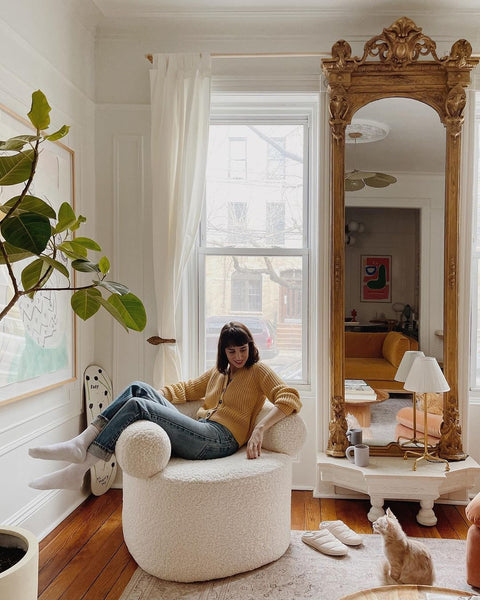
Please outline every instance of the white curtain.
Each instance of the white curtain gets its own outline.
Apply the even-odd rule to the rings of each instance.
[[[150,72],[151,96],[151,140],[153,215],[153,263],[157,312],[158,335],[164,338],[177,338],[176,327],[176,315],[179,305],[182,276],[196,238],[201,214],[204,191],[209,125],[211,68],[210,56],[202,54],[172,54],[168,55],[153,55],[153,67]],[[158,387],[181,380],[180,356],[176,345],[160,344],[154,365],[153,386]]]

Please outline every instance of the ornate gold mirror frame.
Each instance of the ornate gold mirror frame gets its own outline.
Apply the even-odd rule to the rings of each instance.
[[[449,55],[439,58],[436,52],[436,44],[410,19],[403,17],[366,43],[362,57],[351,57],[351,46],[344,39],[335,43],[332,49],[332,58],[322,60],[323,72],[328,82],[331,137],[332,250],[331,273],[331,354],[332,377],[329,430],[329,437],[326,454],[337,457],[344,456],[348,444],[344,397],[345,242],[345,224],[344,178],[345,166],[345,130],[357,110],[369,103],[384,98],[400,97],[413,99],[427,104],[437,112],[446,129],[444,256],[444,372],[451,389],[444,396],[443,421],[438,449],[439,456],[451,460],[461,460],[466,457],[462,445],[458,406],[458,217],[461,135],[466,97],[465,88],[470,84],[470,72],[477,64],[479,59],[471,57],[472,48],[468,41],[462,39],[453,44]],[[372,454],[396,456],[404,454],[398,444],[392,443],[387,446],[376,446],[371,449]]]

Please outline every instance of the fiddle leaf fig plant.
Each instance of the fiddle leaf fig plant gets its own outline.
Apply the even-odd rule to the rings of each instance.
[[[87,221],[83,215],[76,215],[69,202],[62,203],[57,213],[47,202],[30,193],[43,144],[56,141],[67,135],[69,127],[65,125],[52,133],[48,132],[51,109],[43,92],[37,90],[32,95],[32,103],[28,117],[35,130],[35,134],[17,136],[0,142],[0,187],[23,184],[21,192],[0,205],[0,270],[5,269],[11,284],[12,293],[4,306],[0,306],[0,321],[24,295],[32,299],[39,290],[62,291],[72,291],[71,308],[83,320],[89,319],[102,307],[127,330],[143,331],[146,324],[146,314],[143,302],[124,285],[107,279],[111,263],[105,255],[97,259],[91,257],[91,253],[101,253],[101,246],[91,238],[78,236],[77,231]],[[71,278],[71,270],[90,275],[90,281],[84,285],[77,285]],[[54,273],[62,276],[50,279]]]

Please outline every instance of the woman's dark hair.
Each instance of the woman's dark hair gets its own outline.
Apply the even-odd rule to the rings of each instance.
[[[251,333],[245,325],[239,322],[229,322],[224,325],[221,330],[218,343],[217,362],[216,362],[218,371],[224,374],[226,373],[229,365],[226,353],[226,348],[233,346],[243,346],[248,344],[249,348],[249,355],[245,367],[248,368],[260,360],[259,353]]]

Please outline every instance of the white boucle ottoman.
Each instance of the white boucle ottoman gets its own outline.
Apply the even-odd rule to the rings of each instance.
[[[284,453],[264,449],[259,459],[247,460],[244,446],[232,456],[213,460],[195,461],[173,458],[166,464],[170,451],[170,443],[164,431],[154,424],[142,421],[133,424],[123,432],[117,443],[116,452],[117,460],[124,471],[123,482],[123,529],[126,545],[139,566],[147,572],[162,579],[185,582],[211,580],[254,569],[277,559],[284,554],[290,544],[291,496],[291,455],[299,451],[305,441],[306,429],[300,415],[290,415],[270,429],[264,440],[265,449],[270,444],[275,451],[284,444]],[[263,418],[267,405],[258,418]]]

